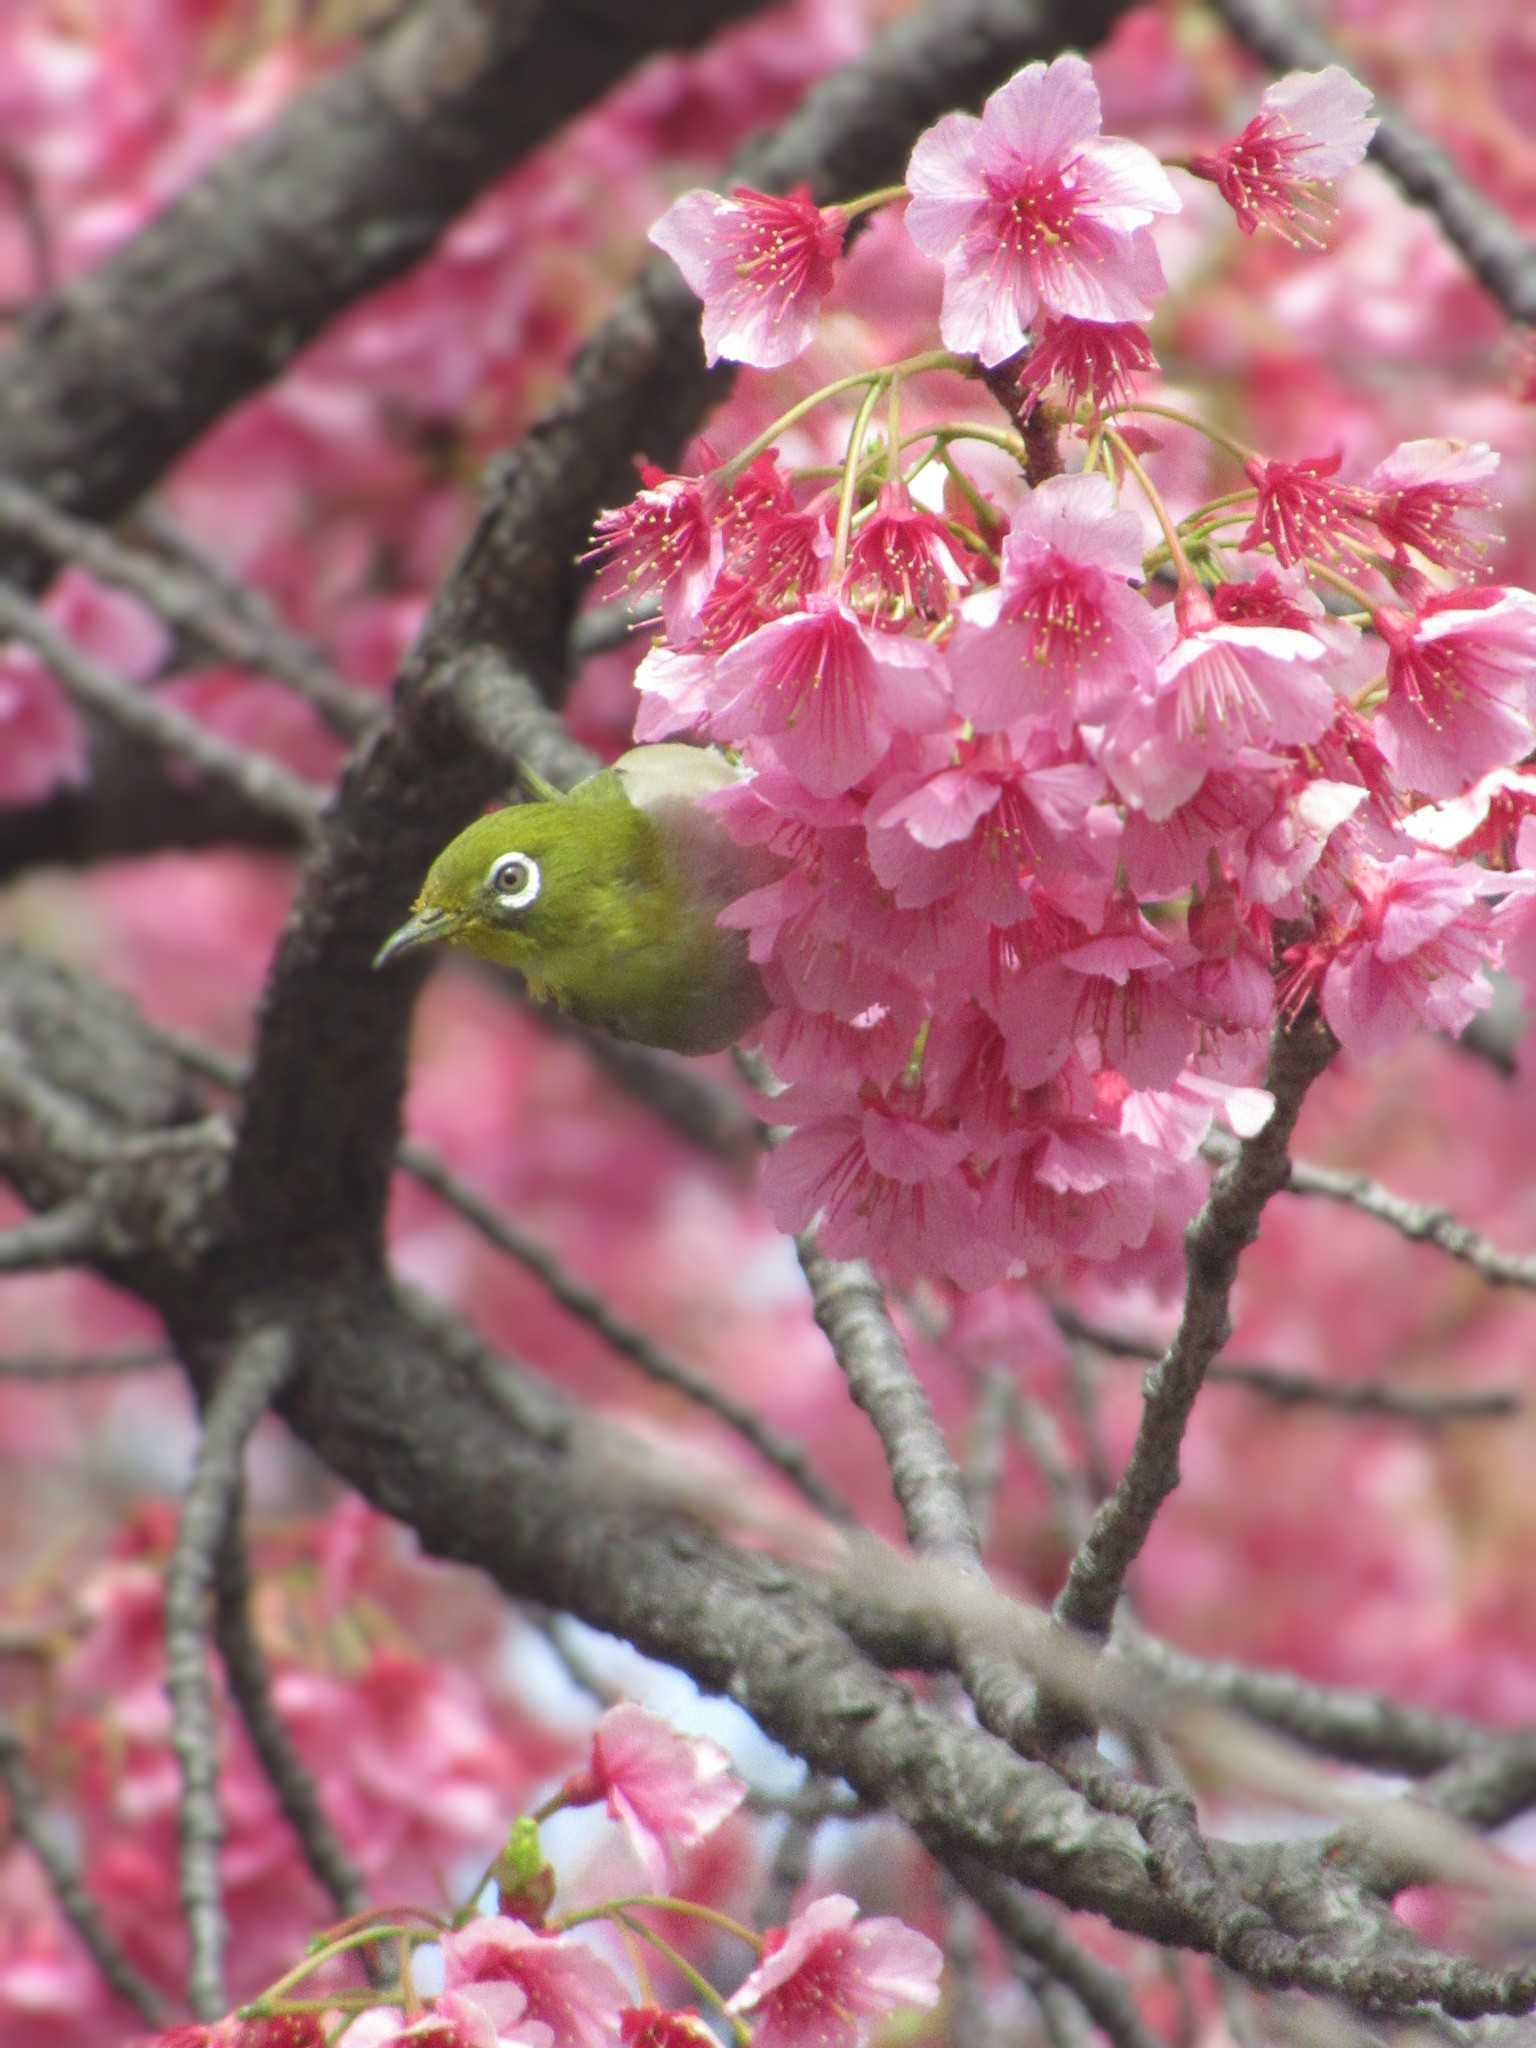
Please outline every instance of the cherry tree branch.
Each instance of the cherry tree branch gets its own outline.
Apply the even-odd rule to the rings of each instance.
[[[145,1348],[76,1356],[33,1354],[0,1358],[0,1380],[34,1381],[57,1384],[73,1384],[92,1379],[135,1376],[147,1372],[176,1369],[178,1363],[167,1351]]]
[[[1491,1285],[1536,1288],[1536,1254],[1513,1254],[1502,1250],[1440,1206],[1417,1203],[1395,1195],[1367,1176],[1351,1174],[1299,1161],[1292,1164],[1285,1191],[1299,1195],[1316,1196],[1347,1205],[1375,1218],[1414,1242],[1427,1243],[1476,1272]]]
[[[353,740],[384,718],[383,704],[338,676],[320,650],[288,631],[252,589],[242,592],[238,601],[205,570],[196,574],[188,558],[170,562],[119,540],[106,528],[57,510],[42,493],[0,479],[0,532],[26,542],[57,567],[76,563],[101,581],[130,592],[177,634],[185,635],[216,655],[279,680],[308,702],[336,733]]]
[[[1512,321],[1536,323],[1536,245],[1460,172],[1446,152],[1391,106],[1378,106],[1379,123],[1369,152],[1414,203],[1428,209],[1475,276]],[[1235,35],[1276,71],[1319,68],[1342,61],[1336,47],[1288,0],[1212,0],[1213,9]]]
[[[858,1406],[868,1415],[879,1436],[909,1541],[919,1555],[964,1571],[980,1570],[979,1541],[964,1483],[890,1317],[882,1290],[865,1261],[832,1260],[820,1251],[811,1232],[796,1238],[796,1251],[810,1291],[813,1311]]]
[[[295,1367],[293,1347],[281,1328],[254,1330],[231,1355],[208,1399],[165,1586],[166,1686],[171,1706],[171,1746],[179,1765],[180,1896],[190,1944],[188,1995],[194,2014],[203,2021],[217,2019],[228,2007],[221,1966],[227,1932],[217,1871],[222,1828],[218,1794],[219,1746],[208,1660],[210,1599],[241,1489],[241,1465],[246,1441]]]
[[[1179,1480],[1179,1450],[1188,1420],[1208,1370],[1231,1335],[1230,1296],[1241,1254],[1255,1238],[1266,1202],[1286,1183],[1290,1168],[1288,1146],[1308,1088],[1333,1055],[1333,1040],[1316,1016],[1304,1014],[1296,1025],[1276,1031],[1265,1083],[1276,1104],[1263,1130],[1242,1142],[1231,1162],[1219,1170],[1204,1208],[1186,1233],[1187,1283],[1181,1323],[1170,1345],[1146,1380],[1143,1419],[1127,1466],[1112,1496],[1100,1507],[1070,1569],[1054,1610],[1061,1623],[1090,1635],[1107,1635],[1127,1572],[1142,1548],[1158,1511]]]
[[[18,590],[0,585],[0,638],[13,637],[34,649],[75,701],[121,727],[129,735],[188,763],[303,840],[314,831],[323,794],[274,761],[233,745],[186,714],[116,674],[80,651],[31,600]]]
[[[1343,1415],[1399,1419],[1432,1428],[1459,1421],[1504,1420],[1520,1413],[1523,1397],[1517,1389],[1425,1390],[1380,1383],[1329,1382],[1301,1372],[1261,1364],[1222,1360],[1207,1368],[1206,1382],[1237,1386],[1286,1407],[1315,1405]],[[1164,1353],[1161,1345],[1115,1332],[1081,1318],[1070,1308],[1057,1304],[1051,1314],[1064,1335],[1120,1362],[1156,1362]]]
[[[109,520],[150,487],[184,449],[231,407],[268,383],[343,310],[424,259],[475,196],[656,51],[690,47],[765,4],[758,0],[520,0],[429,0],[407,10],[344,71],[309,90],[262,132],[231,150],[115,256],[32,311],[18,342],[0,364],[0,471],[36,487],[65,508]]]
[[[565,1310],[598,1334],[612,1350],[657,1384],[671,1389],[720,1420],[792,1483],[809,1504],[835,1524],[856,1528],[859,1519],[851,1505],[815,1469],[802,1445],[774,1428],[758,1412],[679,1359],[615,1312],[600,1293],[575,1279],[551,1251],[531,1239],[448,1168],[432,1149],[407,1140],[400,1148],[400,1163],[413,1178],[433,1191],[487,1241],[534,1275]]]

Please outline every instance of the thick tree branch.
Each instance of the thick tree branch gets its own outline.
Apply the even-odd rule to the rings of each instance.
[[[269,382],[344,309],[422,260],[476,195],[657,50],[689,47],[763,5],[757,0],[516,0],[432,0],[412,8],[346,70],[309,91],[262,133],[235,148],[112,259],[35,310],[0,370],[0,471],[35,487],[64,508],[109,520],[152,485],[186,447],[232,406]]]

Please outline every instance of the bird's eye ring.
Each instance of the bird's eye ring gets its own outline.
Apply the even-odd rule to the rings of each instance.
[[[500,907],[507,910],[520,910],[537,900],[541,886],[541,876],[538,864],[525,854],[513,854],[498,858],[489,871],[488,880],[491,890],[496,894]]]

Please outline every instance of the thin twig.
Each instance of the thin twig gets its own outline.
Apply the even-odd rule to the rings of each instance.
[[[1427,1243],[1469,1267],[1491,1284],[1536,1289],[1536,1254],[1516,1254],[1503,1251],[1441,1207],[1413,1202],[1395,1195],[1366,1176],[1340,1172],[1304,1162],[1293,1162],[1285,1190],[1298,1195],[1321,1197],[1351,1206],[1383,1223],[1413,1241]]]
[[[355,738],[382,721],[383,709],[379,702],[351,686],[333,670],[320,651],[289,632],[250,591],[238,608],[230,601],[229,588],[129,546],[103,528],[56,510],[45,497],[10,480],[0,482],[0,532],[25,540],[57,564],[76,562],[102,581],[133,593],[163,622],[238,666],[254,669],[281,682],[303,698],[342,737]]]
[[[42,1790],[30,1767],[22,1739],[6,1720],[0,1719],[0,1784],[6,1792],[8,1828],[31,1848],[47,1879],[54,1901],[94,1960],[110,1987],[153,2027],[163,2019],[162,1999],[128,1960],[107,1927],[96,1904],[85,1889],[76,1866],[62,1846],[63,1837],[49,1826]]]
[[[1315,1405],[1346,1415],[1393,1418],[1433,1427],[1456,1421],[1506,1419],[1519,1413],[1524,1402],[1518,1389],[1490,1389],[1431,1391],[1374,1383],[1329,1383],[1304,1373],[1260,1364],[1222,1361],[1207,1368],[1206,1381],[1241,1387],[1284,1406]],[[1120,1363],[1157,1362],[1165,1347],[1147,1340],[1128,1337],[1087,1321],[1060,1304],[1051,1311],[1063,1334]]]
[[[1253,1241],[1267,1200],[1284,1184],[1289,1170],[1288,1145],[1308,1087],[1333,1055],[1333,1040],[1315,1017],[1305,1014],[1293,1028],[1276,1031],[1266,1081],[1276,1105],[1262,1132],[1243,1141],[1234,1160],[1218,1172],[1205,1205],[1187,1234],[1187,1284],[1181,1323],[1167,1351],[1147,1376],[1142,1420],[1130,1459],[1115,1491],[1102,1506],[1074,1559],[1054,1610],[1059,1621],[1083,1633],[1102,1636],[1108,1632],[1128,1569],[1140,1552],[1160,1507],[1179,1481],[1179,1450],[1192,1409],[1208,1368],[1230,1337],[1230,1296],[1242,1251]]]
[[[313,1874],[330,1897],[340,1917],[356,1916],[368,1905],[363,1877],[332,1827],[310,1773],[294,1750],[273,1698],[266,1660],[251,1623],[245,1549],[240,1527],[239,1498],[243,1489],[238,1481],[215,1562],[216,1642],[231,1694],[240,1713],[255,1752]]]
[[[71,1384],[94,1379],[125,1377],[174,1368],[177,1362],[164,1350],[145,1347],[98,1354],[66,1355],[30,1354],[0,1359],[0,1380],[35,1381],[43,1383]]]
[[[795,1248],[809,1288],[816,1321],[826,1336],[855,1401],[867,1413],[880,1439],[912,1549],[928,1559],[973,1571],[980,1565],[977,1540],[961,1474],[937,1424],[926,1394],[913,1372],[879,1286],[866,1262],[834,1260],[822,1253],[809,1231],[795,1239]]]
[[[1007,1940],[1018,1952],[1032,1958],[1072,1993],[1115,2048],[1165,2048],[1142,2021],[1124,1976],[1090,1955],[1070,1936],[1054,1912],[1029,1896],[1021,1886],[978,1863],[963,1860],[952,1866],[956,1877]]]
[[[97,1205],[86,1195],[0,1231],[0,1273],[42,1270],[88,1263],[101,1256],[106,1248],[102,1220]]]
[[[238,1496],[244,1445],[292,1370],[293,1354],[286,1332],[268,1327],[251,1334],[232,1354],[208,1402],[167,1573],[165,1592],[166,1686],[172,1713],[171,1742],[179,1767],[180,1896],[189,1938],[188,1999],[197,2018],[211,2021],[226,2010],[222,1962],[227,1930],[220,1897],[218,1859],[223,1830],[218,1797],[218,1727],[208,1664],[210,1605],[219,1556]]]
[[[172,706],[105,668],[75,647],[39,608],[14,587],[0,586],[0,637],[14,637],[31,647],[75,700],[163,752],[185,760],[210,779],[237,791],[246,802],[278,819],[304,839],[314,834],[322,794],[273,760],[238,748]]]
[[[399,1157],[407,1171],[464,1217],[486,1240],[535,1275],[561,1307],[596,1331],[612,1350],[657,1383],[669,1387],[720,1419],[788,1479],[817,1511],[841,1526],[858,1526],[852,1506],[815,1471],[802,1446],[774,1428],[758,1412],[706,1378],[618,1316],[599,1293],[573,1278],[553,1254],[529,1238],[442,1162],[430,1148],[409,1141],[401,1146]]]

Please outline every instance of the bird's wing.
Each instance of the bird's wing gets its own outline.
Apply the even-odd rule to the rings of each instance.
[[[678,798],[688,802],[741,781],[745,771],[716,749],[672,743],[639,746],[618,757],[610,772],[617,775],[631,803],[641,810],[652,810],[659,804]]]

